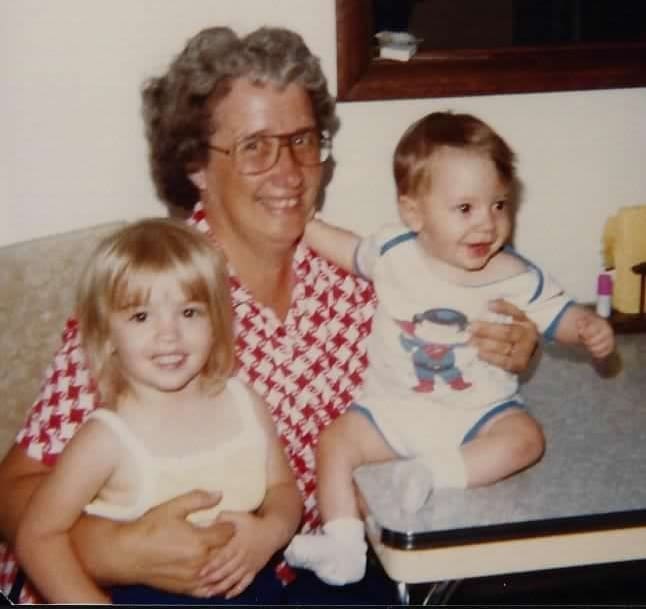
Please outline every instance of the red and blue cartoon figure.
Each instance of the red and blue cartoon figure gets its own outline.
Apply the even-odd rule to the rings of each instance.
[[[460,391],[471,387],[472,383],[464,381],[461,370],[456,366],[455,348],[465,347],[468,340],[468,321],[465,315],[459,311],[447,308],[433,308],[413,316],[412,321],[396,321],[402,331],[399,338],[402,346],[407,353],[412,353],[412,361],[418,384],[412,390],[423,393],[433,392],[437,375],[454,390]]]

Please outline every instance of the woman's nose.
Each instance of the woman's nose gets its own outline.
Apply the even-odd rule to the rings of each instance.
[[[290,144],[285,144],[280,147],[278,154],[278,159],[274,168],[275,172],[277,176],[286,180],[289,185],[293,187],[298,186],[302,183],[304,178],[302,166],[296,160]]]

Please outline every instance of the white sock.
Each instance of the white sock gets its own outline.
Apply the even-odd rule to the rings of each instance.
[[[440,451],[436,451],[430,456],[418,458],[432,470],[435,488],[455,488],[464,489],[467,485],[467,477],[465,464],[460,447],[456,447]]]
[[[284,554],[287,561],[291,566],[305,568],[314,571],[321,580],[332,585],[341,585],[358,581],[365,575],[367,546],[364,536],[364,526],[361,520],[354,518],[339,518],[331,521],[323,525],[323,535],[295,535]]]
[[[434,489],[445,488],[466,488],[467,482],[465,464],[459,447],[457,450],[448,450],[436,453],[432,456],[426,456],[396,461],[393,466],[393,491],[400,499],[402,509],[407,512],[413,513],[421,509],[428,500]]]
[[[394,462],[393,464],[392,487],[391,491],[399,500],[403,510],[409,513],[413,513],[422,508],[432,493],[434,486],[434,479],[432,471],[426,463],[417,459],[402,459]]]

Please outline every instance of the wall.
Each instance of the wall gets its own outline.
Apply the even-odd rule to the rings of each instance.
[[[320,58],[335,90],[335,59],[334,2],[330,0],[193,0],[189,4],[172,0],[56,0],[2,0],[0,10],[0,245],[115,219],[131,219],[165,211],[156,200],[149,179],[139,111],[139,88],[143,79],[162,70],[191,34],[208,24],[228,24],[243,33],[262,24],[285,25],[300,32]],[[604,91],[339,104],[342,127],[334,146],[338,167],[328,191],[325,213],[329,218],[363,233],[396,216],[389,158],[400,133],[412,121],[434,109],[454,109],[472,112],[491,122],[517,150],[525,194],[518,220],[516,246],[552,270],[579,299],[592,300],[596,273],[600,264],[601,232],[606,218],[622,205],[646,204],[646,173],[643,168],[643,150],[646,143],[646,88]]]
[[[606,218],[623,205],[646,205],[646,174],[644,160],[646,141],[646,89],[527,95],[492,96],[421,100],[381,103],[344,104],[341,109],[342,126],[335,147],[338,165],[325,208],[328,218],[365,233],[385,219],[395,219],[394,190],[390,170],[391,153],[400,135],[408,124],[429,111],[449,109],[473,112],[492,124],[511,143],[518,156],[519,174],[524,186],[524,193],[518,217],[515,244],[524,254],[545,266],[580,300],[593,301],[597,273],[601,263],[601,235]]]

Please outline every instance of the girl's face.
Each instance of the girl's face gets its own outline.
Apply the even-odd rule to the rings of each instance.
[[[482,269],[507,241],[511,232],[511,213],[508,201],[508,188],[500,179],[494,163],[490,158],[474,151],[445,146],[433,153],[430,168],[431,190],[414,197],[400,197],[400,209],[404,220],[410,228],[419,234],[419,241],[428,254],[451,267],[467,271],[476,271]]]
[[[182,391],[199,386],[199,377],[209,357],[214,342],[212,325],[205,302],[189,301],[177,280],[170,274],[161,274],[146,281],[142,287],[149,289],[148,299],[143,302],[112,312],[110,319],[110,340],[120,371],[130,388],[138,395],[149,395],[156,392],[164,393]]]

